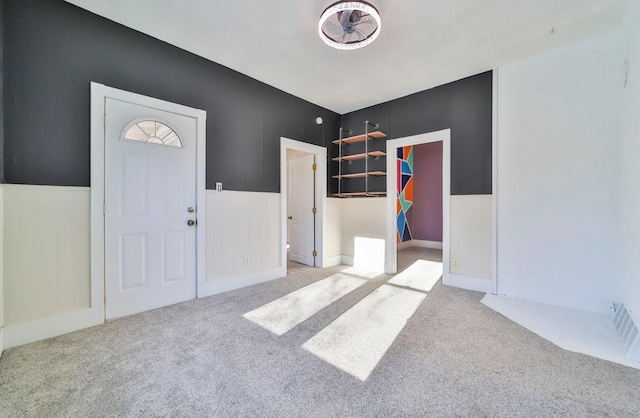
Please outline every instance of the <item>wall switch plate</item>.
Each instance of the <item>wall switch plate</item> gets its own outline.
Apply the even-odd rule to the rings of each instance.
[[[222,192],[222,183],[220,182],[216,182],[216,191],[218,192]]]
[[[459,261],[457,258],[452,260],[453,268],[459,268]]]

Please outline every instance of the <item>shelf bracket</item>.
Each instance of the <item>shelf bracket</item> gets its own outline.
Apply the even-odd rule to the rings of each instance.
[[[369,177],[368,160],[369,162],[368,153],[369,132],[368,129],[370,124],[375,130],[380,126],[367,120],[365,122],[365,157],[366,155],[365,162],[365,196],[369,197],[369,193],[368,182]]]
[[[343,133],[346,131],[349,135],[353,132],[350,130],[346,130],[341,126],[339,129],[339,159],[338,163],[339,167],[338,188],[338,197],[342,197],[342,173],[343,153]]]

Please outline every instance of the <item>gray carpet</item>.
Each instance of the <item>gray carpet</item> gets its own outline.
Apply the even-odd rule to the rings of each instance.
[[[244,319],[241,315],[344,268],[338,267],[326,270],[296,267],[286,278],[196,301],[189,302],[117,320],[93,328],[5,351],[0,361],[0,417],[192,416],[255,417],[477,416],[504,417],[590,416],[640,417],[640,371],[560,349],[479,303],[484,294],[436,285],[364,383],[322,360],[300,347],[365,296],[389,279],[388,275],[372,280],[279,337]],[[418,253],[403,256],[399,263],[406,263]]]

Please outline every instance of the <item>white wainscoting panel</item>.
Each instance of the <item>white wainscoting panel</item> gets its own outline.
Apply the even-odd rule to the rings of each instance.
[[[382,197],[370,197],[366,198],[344,198],[339,200],[342,205],[341,234],[341,251],[343,256],[352,257],[355,255],[354,246],[354,241],[356,237],[370,238],[386,240],[386,198]]]
[[[90,308],[90,188],[16,185],[4,185],[4,275],[5,325],[10,325],[83,309]]]
[[[3,264],[4,248],[3,244],[4,242],[4,216],[3,189],[1,184],[0,187],[0,358],[4,348],[4,338],[3,340],[4,332],[4,268]]]
[[[456,195],[451,197],[451,230],[450,253],[450,274],[474,278],[487,279],[491,287],[492,271],[492,195]],[[457,268],[453,266],[456,259],[459,263]]]
[[[207,235],[207,282],[204,296],[211,295],[286,276],[286,266],[280,266],[280,227],[281,217],[279,193],[269,193],[234,191],[218,191],[207,190],[206,197],[207,223],[206,227]],[[248,263],[244,262],[248,256]]]
[[[326,234],[324,238],[325,240],[325,262],[324,266],[327,267],[338,265],[342,263],[341,241],[342,237],[342,199],[336,198],[327,198],[326,213]]]

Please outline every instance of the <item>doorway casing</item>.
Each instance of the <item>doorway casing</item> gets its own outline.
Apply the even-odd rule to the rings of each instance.
[[[315,202],[317,211],[315,221],[314,232],[315,240],[314,244],[317,252],[315,263],[315,267],[325,267],[326,265],[324,258],[326,251],[324,238],[327,221],[326,203],[327,187],[327,169],[326,165],[327,157],[327,150],[323,147],[287,138],[281,136],[280,149],[280,179],[281,201],[281,263],[286,275],[287,257],[287,203],[288,199],[287,184],[287,150],[289,149],[315,155],[315,159],[317,167],[315,178]]]
[[[397,271],[397,243],[396,236],[397,232],[396,213],[396,192],[397,172],[396,161],[398,148],[434,142],[442,141],[443,145],[442,157],[443,161],[442,167],[443,197],[443,253],[442,257],[443,267],[443,284],[447,281],[449,273],[450,238],[450,140],[451,132],[449,128],[443,130],[390,140],[386,142],[387,148],[386,170],[387,176],[386,218],[387,222],[385,258],[385,272],[394,275]]]

